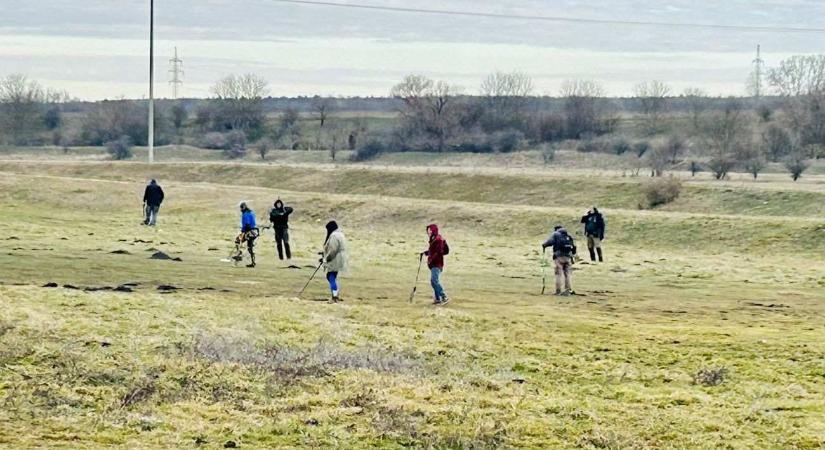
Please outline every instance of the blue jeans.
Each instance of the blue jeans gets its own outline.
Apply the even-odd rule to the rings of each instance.
[[[431,285],[434,291],[435,300],[439,301],[445,299],[446,297],[444,290],[440,282],[440,275],[443,270],[437,267],[430,268],[431,274]]]
[[[326,275],[327,280],[329,284],[330,289],[333,294],[333,295],[337,294],[338,288],[337,282],[337,278],[338,272],[328,272]]]

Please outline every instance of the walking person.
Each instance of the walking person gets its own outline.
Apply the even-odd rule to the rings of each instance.
[[[584,229],[584,233],[587,240],[587,245],[591,261],[595,261],[598,255],[598,262],[603,262],[603,256],[601,244],[604,239],[605,231],[605,222],[602,215],[594,205],[581,219]]]
[[[143,200],[144,206],[144,225],[155,226],[160,206],[164,198],[164,193],[162,189],[155,179],[151,179],[149,183],[145,188]]]
[[[339,273],[346,271],[348,260],[346,238],[335,221],[331,221],[326,224],[327,235],[324,244],[323,256],[320,262],[324,264],[326,272],[326,278],[328,282],[331,293],[331,298],[328,303],[344,302],[339,293],[339,289],[337,280]]]
[[[549,246],[553,248],[553,257],[555,268],[555,295],[567,296],[573,294],[572,287],[571,273],[574,255],[576,254],[576,249],[573,237],[561,226],[556,226],[553,233],[550,236],[542,245],[543,254]],[[565,288],[562,292],[562,286]]]
[[[254,243],[258,236],[258,231],[256,223],[256,218],[254,212],[248,206],[246,202],[241,202],[239,206],[241,213],[240,235],[238,236],[236,240],[239,244],[246,243],[248,252],[252,261],[245,267],[253,268],[256,266],[254,249]]]
[[[284,260],[284,253],[285,251],[287,261],[291,259],[291,251],[289,241],[289,237],[288,224],[289,216],[294,211],[293,207],[285,206],[281,199],[277,199],[274,203],[274,207],[270,210],[269,219],[272,224],[274,232],[278,256],[280,260]]]
[[[431,274],[431,283],[434,293],[434,305],[444,305],[450,301],[446,294],[440,281],[440,277],[444,267],[444,256],[449,253],[449,247],[444,239],[440,234],[437,224],[431,224],[426,227],[429,246],[427,251],[421,253],[427,256],[427,261]]]

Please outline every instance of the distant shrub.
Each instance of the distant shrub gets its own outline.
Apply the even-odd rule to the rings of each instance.
[[[256,143],[254,147],[256,151],[263,161],[265,160],[268,153],[273,146],[272,142],[267,138],[262,138]]]
[[[666,178],[658,178],[651,181],[645,186],[644,192],[648,207],[653,208],[670,203],[680,196],[682,188],[682,182],[677,178],[671,176]]]
[[[757,114],[762,121],[766,123],[772,121],[773,111],[768,105],[760,105],[757,109]]]
[[[239,130],[233,130],[226,134],[226,147],[223,152],[226,157],[230,159],[236,159],[244,157],[246,153],[246,136],[244,132]]]
[[[619,138],[612,142],[611,149],[612,153],[618,155],[622,155],[628,152],[632,151],[632,146],[625,138]]]
[[[669,164],[675,164],[679,163],[687,148],[688,144],[682,136],[675,134],[671,134],[661,145],[661,149]]]
[[[645,155],[651,148],[651,144],[647,141],[638,141],[633,146],[633,152],[637,155],[635,156],[641,157]]]
[[[565,135],[565,119],[561,116],[557,114],[551,114],[543,117],[538,120],[536,126],[536,132],[538,140],[542,142],[554,142],[563,139]]]
[[[217,132],[211,132],[205,134],[201,139],[200,143],[200,147],[208,149],[219,150],[223,150],[227,148],[227,140],[225,134]]]
[[[784,166],[791,176],[794,181],[796,181],[801,177],[802,173],[809,168],[809,164],[806,160],[804,156],[801,152],[796,152],[786,158],[784,162]]]
[[[789,155],[794,149],[794,144],[790,135],[786,129],[776,125],[770,125],[762,135],[762,143],[766,153],[770,160],[776,162]]]
[[[556,146],[551,144],[543,144],[541,148],[541,152],[544,164],[547,165],[553,161],[554,161],[556,153]]]
[[[717,386],[723,383],[728,374],[728,370],[724,366],[719,368],[711,369],[700,369],[693,377],[694,384],[702,385],[708,387]]]
[[[743,161],[742,165],[745,170],[753,176],[754,180],[758,179],[758,174],[766,167],[767,163],[765,159],[762,155],[757,153],[750,156]]]
[[[371,160],[388,151],[387,145],[379,141],[372,140],[354,151],[350,157],[351,161],[358,162],[362,162]]]
[[[515,130],[507,130],[494,133],[491,137],[492,145],[495,152],[502,153],[510,153],[519,149],[524,144],[524,135],[522,132]]]
[[[610,148],[610,144],[606,140],[598,139],[587,139],[580,141],[576,148],[577,151],[583,153],[607,153]]]
[[[124,160],[132,157],[132,141],[130,137],[125,135],[114,141],[107,142],[106,145],[107,152],[116,160]]]
[[[711,157],[707,164],[708,169],[712,172],[714,176],[718,181],[726,178],[728,173],[736,166],[736,161],[733,156],[720,153]]]

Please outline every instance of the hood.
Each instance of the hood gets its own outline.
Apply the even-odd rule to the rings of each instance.
[[[273,206],[274,206],[275,209],[284,209],[284,202],[279,199],[275,201]]]
[[[327,233],[325,241],[325,243],[329,241],[330,235],[335,231],[339,229],[338,225],[335,221],[331,221],[326,224],[326,229]]]
[[[426,228],[428,232],[429,233],[433,236],[431,237],[434,238],[439,235],[439,229],[437,225],[435,224],[431,224],[426,227]]]

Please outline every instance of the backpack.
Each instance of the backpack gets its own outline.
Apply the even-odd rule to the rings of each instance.
[[[560,255],[565,256],[571,256],[576,254],[576,249],[573,238],[568,234],[564,234],[558,233],[556,239],[554,246],[554,251]]]
[[[450,252],[450,248],[445,238],[443,241],[443,255],[449,255]]]

